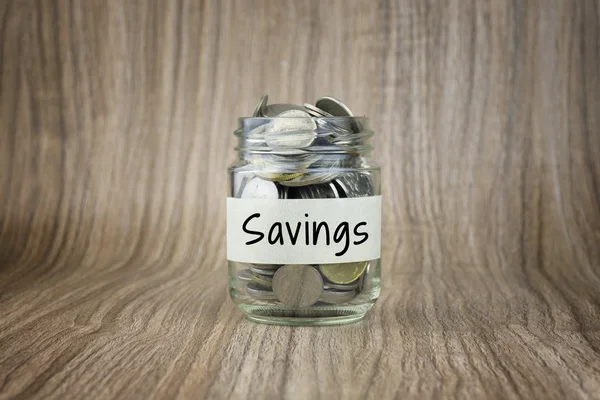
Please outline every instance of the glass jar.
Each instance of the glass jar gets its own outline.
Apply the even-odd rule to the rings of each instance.
[[[380,292],[381,203],[380,188],[380,168],[369,158],[373,148],[370,143],[373,133],[370,129],[368,119],[363,117],[299,118],[288,117],[260,118],[239,118],[239,127],[236,131],[238,159],[229,168],[229,190],[227,202],[227,250],[230,296],[251,321],[284,325],[327,325],[348,323],[361,320],[376,301]]]

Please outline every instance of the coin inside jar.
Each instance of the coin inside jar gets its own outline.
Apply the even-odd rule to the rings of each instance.
[[[374,186],[371,177],[367,173],[355,172],[347,172],[349,173],[339,174],[334,181],[334,184],[341,189],[340,192],[344,195],[341,197],[363,197],[372,196],[374,193]]]
[[[323,264],[319,266],[320,271],[327,279],[329,281],[336,284],[347,284],[356,281],[363,273],[368,266],[368,262],[353,262],[349,263]]]
[[[277,115],[270,123],[265,135],[266,144],[271,148],[286,147],[309,147],[316,137],[315,128],[316,130],[316,124],[307,112],[300,110],[290,110]]]
[[[249,269],[245,269],[238,272],[237,277],[240,281],[244,282],[247,282],[252,281],[251,272]]]
[[[243,198],[266,199],[279,199],[279,190],[275,183],[255,177],[250,180],[244,187],[240,197]]]
[[[315,304],[319,299],[323,291],[323,281],[320,273],[314,268],[308,265],[285,265],[278,269],[273,278],[272,287],[279,301],[285,305],[293,307],[306,307]]]
[[[275,300],[278,298],[273,291],[255,282],[249,282],[246,287],[246,291],[248,295],[258,300]]]
[[[272,281],[273,277],[271,276],[264,275],[254,272],[256,271],[251,270],[251,272],[250,276],[252,280],[253,281],[259,284],[264,287],[271,288],[272,286]]]
[[[269,276],[273,276],[275,273],[277,269],[267,268],[263,268],[256,266],[252,266],[251,269],[251,271],[257,274]]]
[[[341,290],[327,290],[323,292],[323,293],[320,299],[322,301],[331,304],[340,304],[345,303],[353,299],[356,295],[356,290],[339,291]]]
[[[304,111],[304,107],[298,105],[292,104],[271,104],[265,106],[261,109],[261,113],[263,117],[272,118],[278,117],[283,113],[287,111],[295,110]]]

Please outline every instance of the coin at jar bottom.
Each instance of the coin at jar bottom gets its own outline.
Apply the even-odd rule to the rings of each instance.
[[[251,280],[267,288],[271,288],[273,279],[272,276],[263,275],[251,270]]]
[[[275,273],[277,269],[262,268],[254,266],[252,268],[251,266],[251,271],[254,273],[262,275],[273,276]]]
[[[249,282],[246,287],[246,291],[250,297],[259,300],[276,300],[277,298],[273,291],[268,288],[266,288],[255,282]]]
[[[332,290],[327,290],[322,293],[320,300],[326,303],[333,304],[340,304],[345,303],[353,299],[357,295],[355,290],[344,291]]]
[[[330,289],[340,290],[344,291],[353,290],[359,288],[359,281],[363,278],[364,274],[363,274],[360,279],[354,282],[347,284],[338,284],[330,282],[325,282],[324,284],[324,288],[325,290]]]
[[[241,281],[247,282],[252,281],[251,272],[249,269],[245,269],[238,272],[237,278]]]
[[[368,266],[368,262],[355,262],[351,263],[323,264],[319,266],[320,271],[327,279],[329,281],[336,284],[347,284],[356,281],[363,273]]]
[[[254,267],[267,270],[275,270],[281,267],[284,264],[262,264],[256,263],[251,265],[254,266]]]
[[[285,265],[278,269],[273,278],[272,287],[279,301],[285,305],[293,307],[304,307],[313,305],[318,301],[323,291],[323,281],[320,273],[314,268],[308,265]]]

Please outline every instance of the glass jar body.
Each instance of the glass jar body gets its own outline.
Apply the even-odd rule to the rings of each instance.
[[[380,215],[380,168],[370,158],[369,135],[356,139],[354,146],[335,149],[329,146],[311,147],[310,151],[294,148],[277,149],[247,146],[248,130],[240,129],[239,158],[228,168],[228,263],[230,296],[249,319],[257,322],[285,325],[328,325],[348,323],[361,320],[379,297],[380,289],[380,253],[369,252],[366,259],[361,258],[360,247],[368,235],[360,229],[368,225],[366,221],[358,222],[361,215]],[[251,200],[246,219],[240,224],[247,235],[243,240],[249,250],[256,246],[265,246],[259,263],[249,255],[247,260],[242,253],[230,258],[230,199],[238,199],[236,205]],[[298,220],[267,223],[259,229],[258,221],[270,213],[287,216],[290,207],[303,208]],[[280,254],[292,244],[302,247],[297,261],[293,256]],[[350,262],[334,262],[333,256],[340,256],[352,251],[356,253]],[[324,248],[331,253],[320,262],[319,254]],[[352,215],[343,215],[351,209],[356,210]],[[373,217],[365,217],[372,226]],[[268,254],[271,250],[274,255],[273,262]],[[319,212],[328,217],[318,219]],[[380,226],[368,227],[380,231]],[[355,208],[346,208],[349,202]],[[361,119],[361,127],[367,123]]]

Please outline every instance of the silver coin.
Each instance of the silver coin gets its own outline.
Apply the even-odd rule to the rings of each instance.
[[[357,295],[355,290],[344,291],[334,290],[324,290],[320,298],[321,301],[331,304],[340,304],[345,303],[353,299]]]
[[[315,268],[308,265],[285,265],[278,269],[273,278],[273,290],[280,302],[287,306],[296,307],[306,307],[315,304],[319,299],[323,291],[323,281],[321,275]]]
[[[336,186],[340,188],[341,197],[364,197],[373,196],[375,191],[371,176],[369,174],[362,172],[349,172],[340,175],[333,181]]]
[[[333,117],[332,115],[325,111],[320,109],[317,107],[307,103],[306,104],[305,102],[304,107],[309,114],[314,117],[320,118],[321,117]]]
[[[246,291],[248,295],[258,300],[275,300],[278,298],[273,291],[267,288],[266,288],[255,282],[249,282],[246,287]]]
[[[331,289],[343,291],[353,290],[358,289],[359,285],[358,281],[357,281],[347,284],[338,284],[330,282],[325,282],[324,285],[325,290]]]
[[[264,135],[268,126],[268,124],[264,124],[257,126],[248,132],[246,136],[246,140],[255,142],[257,141],[261,141],[261,142],[265,140],[265,136]]]
[[[252,281],[264,287],[271,288],[273,279],[273,275],[265,275],[257,273],[252,269],[251,270],[251,274],[250,279],[251,277]]]
[[[275,270],[281,267],[284,264],[251,264],[256,268],[272,270]]]
[[[262,115],[262,112],[263,108],[267,105],[268,99],[268,95],[264,94],[261,98],[252,115],[252,117],[258,117]]]
[[[251,269],[252,272],[260,275],[273,276],[275,273],[277,269],[265,268],[261,268],[256,266],[252,266]]]
[[[279,199],[279,190],[276,184],[267,180],[263,180],[257,177],[254,177],[246,184],[241,194],[240,198],[255,199]]]
[[[336,117],[353,117],[354,115],[350,109],[342,102],[340,100],[333,97],[325,96],[327,97],[320,97],[315,104],[316,107]],[[343,123],[350,131],[352,133],[360,132],[362,128],[361,124],[357,121],[349,119],[348,121],[341,121],[338,123]]]
[[[340,194],[334,184],[330,182],[328,183],[319,185],[315,185],[307,186],[309,192],[311,196],[310,198],[318,199],[335,198],[340,198]]]
[[[316,131],[319,135],[327,137],[332,144],[339,144],[340,141],[345,140],[352,140],[356,141],[357,138],[352,135],[355,135],[351,119],[338,117],[339,118],[323,118],[315,119],[318,127]]]
[[[278,117],[281,114],[287,111],[294,110],[305,111],[305,107],[293,104],[270,104],[263,107],[261,112],[263,117],[272,118]]]
[[[288,187],[279,185],[278,187],[279,193],[279,199],[287,199],[288,197],[289,189]]]
[[[281,113],[276,119],[271,121],[265,135],[266,144],[271,148],[290,147],[297,148],[309,147],[317,136],[315,131],[316,127],[316,123],[311,119],[309,114],[302,110],[292,110]]]
[[[326,96],[320,98],[316,101],[315,106],[319,109],[324,111],[330,114],[335,117],[351,117],[354,115],[349,108],[342,102],[340,100],[333,97]]]
[[[317,123],[319,132],[327,132],[331,133],[335,137],[331,140],[343,140],[347,138],[353,138],[355,131],[353,127],[352,120],[349,118],[332,118],[328,119],[319,119],[315,122]]]
[[[252,281],[250,269],[246,269],[239,271],[237,275],[237,278],[241,281],[247,282]]]

